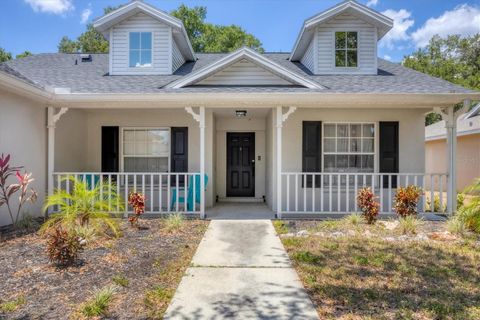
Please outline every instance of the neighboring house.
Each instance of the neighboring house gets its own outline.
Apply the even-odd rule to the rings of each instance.
[[[456,156],[457,164],[457,191],[460,192],[473,183],[475,179],[480,179],[480,104],[477,104],[470,112],[459,117],[457,124],[457,142],[458,144]],[[445,172],[447,165],[446,161],[447,157],[447,150],[445,121],[441,121],[425,127],[426,165],[427,172]]]
[[[146,212],[155,213],[184,210],[184,204],[176,201],[170,206],[174,192],[199,194],[200,204],[187,208],[187,212],[204,217],[206,207],[213,207],[217,201],[263,201],[281,217],[296,213],[316,214],[357,211],[355,197],[357,189],[371,185],[382,201],[381,212],[391,212],[393,195],[397,185],[414,184],[425,186],[430,179],[441,179],[450,197],[454,196],[448,175],[454,174],[451,167],[437,175],[429,175],[425,170],[424,115],[435,107],[440,108],[450,123],[454,123],[453,105],[480,98],[480,94],[453,84],[377,58],[377,43],[394,26],[391,19],[355,1],[346,1],[305,21],[291,53],[260,53],[244,48],[231,53],[209,54],[194,52],[181,21],[141,1],[134,1],[94,21],[94,25],[110,42],[110,54],[40,54],[0,64],[0,151],[8,153],[34,173],[37,188],[42,194],[53,192],[54,188],[72,189],[72,185],[63,181],[64,176],[75,175],[90,183],[115,182],[122,196],[133,190],[146,193]],[[206,190],[194,182],[193,176],[203,178],[208,177]],[[454,202],[449,201],[448,211],[453,211]]]

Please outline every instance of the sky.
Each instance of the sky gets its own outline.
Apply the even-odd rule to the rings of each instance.
[[[0,0],[0,46],[15,55],[27,50],[34,53],[57,52],[58,41],[65,35],[73,39],[79,36],[85,29],[85,24],[102,15],[104,7],[127,3],[130,0]],[[394,19],[394,27],[379,43],[379,56],[398,63],[407,55],[426,45],[431,37],[436,34],[443,36],[451,34],[469,35],[480,32],[480,0],[357,0]],[[161,0],[144,0],[165,11],[171,11],[183,3],[189,6],[207,6],[207,22],[218,24],[237,24],[260,39],[266,51],[275,52],[290,52],[304,20],[340,2],[340,0]]]

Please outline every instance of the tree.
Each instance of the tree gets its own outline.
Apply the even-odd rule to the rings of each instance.
[[[12,59],[12,54],[4,49],[0,47],[0,63],[7,61]]]
[[[205,22],[207,11],[206,7],[197,7],[190,8],[182,4],[175,10],[170,13],[181,20],[182,20],[195,52],[230,52],[242,47],[246,46],[263,53],[262,42],[253,35],[248,33],[239,26],[235,25],[225,26],[217,25]]]
[[[437,35],[432,38],[427,47],[419,49],[411,55],[404,58],[403,65],[413,69],[451,82],[475,90],[480,90],[480,33],[472,36],[462,37],[458,35],[451,35],[446,38],[442,38]],[[431,113],[426,116],[426,126],[441,120],[440,114]]]
[[[170,14],[182,20],[195,52],[229,52],[245,46],[252,48],[260,52],[264,52],[260,40],[237,25],[224,26],[211,24],[205,22],[207,11],[206,7],[197,7],[190,8],[182,4]],[[87,53],[108,53],[109,46],[107,40],[94,28],[92,24],[87,24],[87,30],[80,35],[75,41],[65,36],[61,40],[58,46],[59,52],[68,53],[74,53],[78,52]],[[115,7],[109,6],[103,9],[105,15],[119,8],[120,6]]]
[[[20,59],[28,56],[30,56],[33,54],[29,51],[24,51],[24,52],[17,55],[16,54],[16,59]]]

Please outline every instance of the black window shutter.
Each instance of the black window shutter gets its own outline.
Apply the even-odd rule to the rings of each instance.
[[[119,126],[102,126],[101,141],[101,146],[102,150],[101,152],[102,156],[101,161],[101,168],[102,172],[119,172]]]
[[[171,172],[188,172],[188,127],[171,127]],[[179,182],[183,184],[184,176],[179,177]],[[172,183],[176,183],[173,180]]]
[[[321,121],[303,121],[302,156],[302,172],[321,172]],[[307,187],[312,187],[312,177],[308,175],[307,180]],[[320,178],[315,184],[316,187],[319,187]],[[303,186],[303,180],[302,183]]]
[[[399,122],[380,122],[379,126],[380,136],[379,145],[380,143],[379,158],[379,165],[380,173],[399,173]],[[397,177],[392,175],[392,188],[396,188],[397,184]],[[388,178],[386,175],[383,179],[383,187],[386,188],[388,187]]]

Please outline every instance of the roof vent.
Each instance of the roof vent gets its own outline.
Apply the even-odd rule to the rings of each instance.
[[[91,54],[80,54],[81,62],[90,62],[92,61],[92,57]]]

